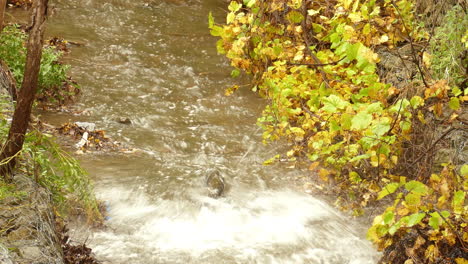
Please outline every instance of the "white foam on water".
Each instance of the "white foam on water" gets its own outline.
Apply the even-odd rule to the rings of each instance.
[[[196,191],[188,191],[183,194],[177,194],[170,198],[152,201],[142,192],[131,192],[116,188],[98,191],[110,204],[108,230],[95,232],[89,240],[91,246],[99,258],[115,263],[332,263],[369,264],[376,263],[377,254],[368,242],[357,236],[357,232],[352,230],[353,223],[322,202],[307,195],[287,190],[269,191],[235,190],[226,197],[214,199],[205,196]]]

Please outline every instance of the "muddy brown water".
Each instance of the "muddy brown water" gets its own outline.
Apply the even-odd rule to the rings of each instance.
[[[72,65],[72,74],[84,89],[77,106],[88,115],[73,116],[65,113],[43,113],[44,118],[55,124],[71,121],[86,121],[95,123],[112,137],[143,151],[132,154],[118,154],[80,155],[79,159],[95,181],[97,196],[108,204],[109,216],[104,230],[91,230],[78,226],[73,234],[76,240],[85,238],[100,260],[111,264],[193,263],[376,263],[378,255],[369,242],[364,239],[365,231],[359,223],[342,215],[323,202],[303,192],[291,179],[308,173],[282,165],[265,167],[261,163],[281,150],[275,145],[264,146],[261,142],[261,132],[255,124],[266,102],[245,88],[229,98],[224,95],[224,88],[235,83],[247,83],[246,79],[232,80],[230,76],[231,67],[223,56],[216,54],[215,39],[209,35],[207,28],[207,14],[212,11],[218,21],[224,21],[226,1],[212,0],[167,1],[81,0],[56,0],[48,28],[48,36],[62,36],[67,39],[85,44],[74,48],[65,61]],[[225,177],[230,187],[225,196],[214,200],[207,195],[204,183],[206,171],[217,168]],[[118,118],[130,118],[130,125],[117,122]]]

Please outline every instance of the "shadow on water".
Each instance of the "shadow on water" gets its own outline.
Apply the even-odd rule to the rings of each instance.
[[[215,39],[208,34],[207,13],[213,11],[217,21],[224,21],[226,1],[212,0],[106,0],[56,0],[55,15],[49,20],[48,35],[58,35],[85,45],[73,48],[65,60],[72,65],[72,74],[84,90],[78,105],[90,114],[86,116],[71,116],[61,113],[43,114],[49,122],[57,124],[66,121],[90,121],[106,129],[111,136],[144,151],[127,156],[118,154],[86,155],[79,157],[96,182],[97,195],[109,205],[109,217],[104,230],[90,231],[84,226],[76,226],[75,239],[86,239],[98,257],[106,263],[320,263],[375,263],[377,254],[368,242],[363,239],[364,232],[358,223],[345,218],[322,202],[297,190],[289,179],[307,173],[279,166],[263,166],[262,162],[280,151],[274,146],[261,145],[261,131],[254,125],[265,103],[247,89],[242,89],[234,96],[225,98],[223,89],[235,83],[248,83],[245,79],[232,80],[229,76],[231,69],[224,58],[216,54]],[[206,174],[210,169],[219,169],[229,186],[227,192],[217,199],[209,197],[205,184]],[[122,117],[131,119],[131,126],[115,122]]]

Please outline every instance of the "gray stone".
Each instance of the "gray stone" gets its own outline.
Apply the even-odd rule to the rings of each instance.
[[[75,122],[75,123],[77,126],[82,128],[88,131],[94,131],[96,129],[96,125],[95,123],[85,122]]]
[[[12,264],[14,263],[9,253],[9,250],[1,244],[0,245],[0,263],[5,264]]]
[[[31,246],[27,246],[19,249],[21,254],[23,258],[33,260],[37,260],[41,258],[42,256],[41,249],[38,247]]]

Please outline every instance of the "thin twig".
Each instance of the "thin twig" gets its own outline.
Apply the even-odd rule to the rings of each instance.
[[[287,63],[287,65],[298,66],[304,65],[306,66],[315,67],[319,67],[331,65],[335,65],[337,64],[345,58],[346,57],[344,57],[339,60],[333,62],[327,63]]]
[[[412,51],[412,54],[414,62],[417,66],[419,72],[421,76],[423,82],[426,88],[429,88],[429,86],[426,81],[425,78],[424,74],[420,66],[420,61],[416,56],[416,51],[414,47],[413,40],[411,36],[411,33],[405,23],[402,15],[400,11],[393,1],[391,3],[399,15],[402,22],[403,26],[408,34],[410,46]]]
[[[317,65],[323,64],[310,49],[311,45],[311,43],[309,39],[308,33],[306,30],[306,23],[308,15],[307,10],[307,0],[303,1],[302,9],[302,13],[304,17],[304,18],[301,24],[303,32],[303,36],[306,46],[306,50],[307,52],[311,57]],[[322,78],[325,83],[325,84],[329,89],[331,87],[329,83],[328,77],[327,77],[325,72],[320,68],[318,68],[321,74]]]
[[[426,152],[422,154],[412,163],[411,162],[411,166],[417,163],[418,162],[430,151],[444,138],[451,132],[456,129],[455,127],[451,127],[441,135],[426,151]]]

